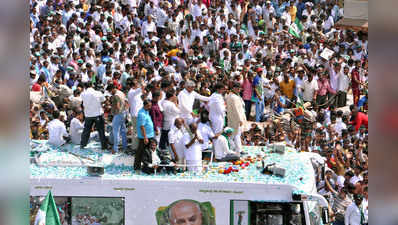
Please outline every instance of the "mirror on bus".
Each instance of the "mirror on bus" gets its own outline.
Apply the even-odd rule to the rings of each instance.
[[[323,224],[329,224],[329,212],[327,207],[323,207],[325,208],[322,208],[322,220]]]

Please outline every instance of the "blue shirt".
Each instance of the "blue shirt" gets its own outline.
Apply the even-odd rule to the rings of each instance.
[[[253,91],[252,100],[254,100],[254,102],[258,102],[259,100],[255,92],[255,89],[257,89],[259,94],[260,94],[261,98],[263,94],[263,82],[261,77],[257,75],[256,75],[253,80]]]
[[[367,101],[367,97],[365,96],[363,96],[358,102],[358,110],[363,112],[363,108]]]
[[[149,111],[147,111],[143,108],[141,108],[138,113],[137,120],[137,130],[138,138],[140,139],[144,139],[144,137],[141,132],[141,126],[144,126],[147,138],[152,138],[155,136],[154,127]]]
[[[98,79],[102,81],[103,78],[105,73],[105,66],[106,65],[102,64],[98,67],[97,73]]]
[[[286,6],[291,5],[287,2],[282,3],[280,6],[279,6],[277,2],[273,2],[274,10],[275,8],[276,17],[279,17],[277,18],[281,17],[282,14],[286,7]]]
[[[297,7],[297,12],[296,16],[300,19],[298,20],[302,20],[302,14],[305,8],[305,4],[306,3],[302,2],[298,4]]]
[[[282,114],[284,112],[284,108],[281,107],[281,105],[277,104],[277,106],[275,110],[276,113],[278,114]],[[285,105],[286,103],[286,99],[282,96],[280,96],[279,99],[281,103]]]
[[[46,80],[49,84],[52,80],[52,76],[48,69],[47,68],[43,66],[41,69],[41,70],[44,74],[46,76]]]

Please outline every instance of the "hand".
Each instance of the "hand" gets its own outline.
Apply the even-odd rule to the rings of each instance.
[[[155,131],[156,136],[159,135],[159,132],[157,128]]]
[[[198,138],[196,139],[200,142],[199,143],[203,144],[204,143],[203,139]]]
[[[149,142],[148,138],[144,138],[144,144],[148,144]]]
[[[156,169],[160,166],[157,165],[154,165],[153,168]]]
[[[239,123],[240,128],[242,125],[243,127],[243,122],[241,120]]]
[[[178,155],[175,155],[175,161],[178,162],[179,160]]]

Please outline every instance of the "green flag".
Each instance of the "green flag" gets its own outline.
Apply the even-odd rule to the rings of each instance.
[[[301,35],[300,35],[303,29],[303,26],[298,18],[296,16],[295,22],[291,24],[289,29],[289,33],[298,38],[300,38]]]
[[[91,78],[91,83],[94,84],[96,83],[96,74],[93,74]]]
[[[49,191],[45,199],[42,203],[38,212],[35,219],[35,225],[61,225],[60,219],[54,199],[51,193],[51,191]]]

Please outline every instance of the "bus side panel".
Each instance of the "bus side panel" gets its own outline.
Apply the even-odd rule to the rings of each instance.
[[[216,221],[216,225],[226,225],[230,224],[230,200],[237,200],[264,201],[274,201],[278,202],[291,201],[292,186],[253,184],[229,183],[190,182],[162,181],[119,180],[105,180],[88,178],[77,180],[48,179],[42,180],[32,181],[31,190],[31,195],[38,195],[45,196],[50,187],[54,196],[74,196],[97,197],[125,197],[125,225],[158,225],[156,219],[155,215],[158,210],[168,206],[173,202],[184,199],[188,199],[197,201],[201,203],[210,202],[212,208],[214,208]]]

